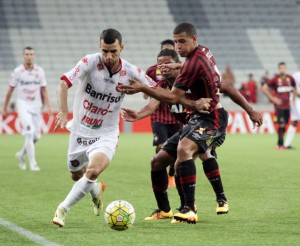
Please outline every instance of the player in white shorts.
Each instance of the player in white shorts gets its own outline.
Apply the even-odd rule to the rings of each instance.
[[[103,31],[100,37],[100,47],[101,53],[90,54],[81,59],[75,67],[61,77],[61,82],[58,89],[59,112],[56,118],[55,130],[58,127],[65,128],[66,126],[71,132],[68,153],[68,167],[72,175],[72,179],[76,182],[67,196],[64,201],[60,203],[56,211],[53,219],[53,223],[61,227],[65,225],[65,217],[70,208],[80,200],[87,194],[91,194],[94,207],[94,213],[98,216],[103,207],[101,200],[101,195],[104,188],[102,184],[97,182],[98,177],[111,161],[117,148],[119,132],[119,119],[121,104],[126,93],[119,92],[120,85],[129,85],[132,78],[138,78],[145,84],[149,86],[155,86],[155,82],[150,79],[141,69],[120,58],[120,54],[124,47],[121,34],[116,29],[108,29]],[[76,84],[77,88],[74,100],[73,109],[73,118],[67,125],[67,119],[68,109],[67,105],[68,89]]]
[[[41,113],[43,102],[48,106],[49,113],[51,114],[52,110],[47,90],[47,84],[43,68],[35,64],[34,65],[35,56],[34,49],[30,47],[26,47],[23,51],[23,56],[24,62],[15,69],[12,74],[9,83],[9,88],[6,95],[3,107],[3,116],[7,117],[7,108],[11,97],[15,88],[16,88],[17,92],[16,105],[17,103],[18,116],[22,126],[22,134],[25,139],[24,145],[20,151],[15,154],[19,161],[19,166],[21,170],[26,170],[25,157],[26,153],[29,160],[30,168],[33,172],[41,170],[36,161],[35,154],[35,143],[39,140],[41,128]]]
[[[291,121],[292,121],[287,131],[287,136],[284,145],[287,148],[292,148],[291,144],[293,140],[297,130],[297,125],[299,120],[300,122],[300,72],[297,72],[292,75],[294,79],[296,84],[297,96],[291,103]]]

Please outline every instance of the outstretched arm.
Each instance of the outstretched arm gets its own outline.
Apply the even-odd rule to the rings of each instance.
[[[123,85],[119,87],[120,91],[122,91],[128,94],[132,94],[140,92],[142,92],[160,101],[167,102],[165,103],[173,104],[180,103],[187,107],[200,112],[202,113],[206,113],[210,112],[208,110],[210,106],[209,102],[212,100],[208,98],[202,98],[196,101],[188,99],[185,96],[185,91],[177,88],[173,87],[171,91],[168,91],[160,87],[149,87],[146,85],[139,82],[138,80],[132,79],[131,81],[131,85],[129,86]]]
[[[6,94],[5,99],[3,106],[3,109],[2,114],[5,119],[7,115],[7,110],[9,102],[11,98],[11,97],[14,89],[15,88],[10,86]]]
[[[55,125],[54,132],[58,127],[62,128],[65,128],[66,125],[68,120],[67,121],[68,109],[67,101],[68,95],[68,88],[69,88],[66,82],[62,80],[58,88],[57,94],[58,98],[59,112],[56,117],[55,121]]]
[[[222,93],[226,93],[230,98],[230,99],[241,107],[246,111],[254,125],[254,127],[257,126],[261,126],[263,122],[262,116],[259,112],[255,111],[252,107],[240,93],[234,86],[228,83],[222,83],[220,88],[220,92]]]
[[[281,104],[281,100],[280,99],[276,97],[271,94],[269,88],[267,84],[264,84],[261,89],[262,89],[262,91],[268,98],[272,103],[276,105],[280,105]]]
[[[132,122],[145,118],[153,113],[158,107],[160,103],[159,101],[155,99],[151,99],[149,103],[144,106],[143,108],[138,111],[126,108],[122,108],[123,111],[121,113],[122,118],[127,121],[130,122]]]

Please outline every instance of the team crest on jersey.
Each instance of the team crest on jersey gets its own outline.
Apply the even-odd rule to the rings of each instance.
[[[82,58],[82,62],[86,64],[87,66],[88,64],[88,59],[89,58],[86,57]]]
[[[139,74],[140,75],[142,71],[141,68],[138,67],[137,70]]]
[[[100,71],[104,69],[104,65],[102,63],[98,63],[97,66],[98,71]]]
[[[120,70],[119,75],[122,76],[126,76],[126,70]]]

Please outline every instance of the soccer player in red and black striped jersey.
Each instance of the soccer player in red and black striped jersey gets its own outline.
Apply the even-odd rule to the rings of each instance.
[[[177,132],[182,129],[182,123],[170,112],[169,105],[165,103],[158,103],[156,109],[151,115],[151,124],[153,135],[153,146],[156,146],[156,153],[158,153],[165,141],[172,136]],[[180,62],[179,58],[176,52],[174,54],[172,51],[165,54],[161,54],[157,57],[158,63],[148,68],[146,74],[160,85],[157,85],[165,89],[170,90],[174,82],[174,80],[178,75],[178,71],[174,71],[176,76],[174,79],[171,74],[171,82],[162,75],[160,70],[157,65],[162,63],[165,57],[172,57],[174,63]],[[161,50],[167,49],[168,50],[175,50],[175,44],[173,40],[167,39],[161,42]],[[168,187],[175,187],[174,173],[175,175],[174,163],[169,166],[169,174]]]
[[[157,87],[153,89],[144,86],[136,80],[132,80],[131,86],[124,86],[123,90],[130,93],[143,92],[158,100],[174,104],[179,102],[186,106],[195,110],[195,114],[184,128],[180,136],[180,141],[174,144],[177,141],[168,141],[163,147],[163,151],[160,151],[152,161],[152,167],[159,167],[151,170],[157,171],[156,176],[159,177],[160,166],[165,164],[159,161],[161,152],[166,152],[172,156],[177,154],[176,172],[179,176],[179,181],[184,199],[184,203],[179,212],[173,216],[178,221],[185,221],[189,223],[196,223],[198,219],[194,206],[195,198],[196,170],[194,159],[198,155],[203,162],[203,169],[211,184],[217,196],[217,214],[228,213],[228,207],[226,196],[225,197],[218,164],[216,160],[211,154],[211,148],[218,144],[224,137],[227,124],[228,114],[222,107],[219,101],[219,94],[221,87],[221,79],[212,54],[206,47],[198,45],[195,27],[189,23],[182,23],[174,29],[173,36],[178,54],[186,59],[180,74],[177,78],[170,92]],[[238,92],[228,85],[224,85],[223,92],[228,93],[231,99],[245,109],[249,115],[251,120],[259,126],[262,124],[262,117],[258,112],[254,111]],[[166,197],[159,202],[164,206],[163,211],[168,214],[171,210]],[[159,189],[163,187],[160,182],[158,177],[153,185]],[[186,91],[190,91],[193,100],[188,100],[185,96]],[[204,98],[209,98],[209,101],[202,102]]]
[[[295,94],[291,97],[294,99],[297,97],[296,84],[294,78],[286,73],[286,65],[284,62],[280,62],[278,65],[279,74],[273,78],[263,85],[262,90],[264,93],[274,105],[275,109],[275,122],[278,123],[278,128],[277,132],[278,136],[277,146],[275,147],[280,150],[288,149],[284,145],[284,136],[287,124],[288,124],[290,116],[290,103],[291,93]],[[274,92],[274,96],[270,93],[269,88]]]

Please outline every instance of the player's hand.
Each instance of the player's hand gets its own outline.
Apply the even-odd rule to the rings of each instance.
[[[202,113],[209,114],[210,102],[213,99],[209,98],[202,98],[196,101],[195,102],[195,108],[198,112]]]
[[[162,64],[157,66],[161,71],[162,72],[166,72],[170,70],[177,70],[182,68],[180,67],[184,66],[180,63],[170,63],[166,64]]]
[[[54,130],[55,132],[57,128],[60,127],[62,129],[64,129],[65,128],[68,121],[67,117],[67,113],[59,112],[56,116],[55,121],[55,125]]]
[[[249,112],[249,116],[251,120],[253,123],[253,130],[256,127],[260,127],[263,123],[263,119],[262,114],[258,112],[253,110],[250,114]]]
[[[129,122],[133,122],[137,120],[138,120],[137,113],[136,111],[128,108],[120,108],[122,109],[121,114],[122,119],[124,119],[124,120]]]
[[[52,107],[50,106],[48,106],[48,115],[52,115],[53,113]]]
[[[7,110],[5,109],[3,109],[2,114],[3,119],[5,119],[7,116]]]
[[[277,98],[278,97],[273,97],[272,99],[272,103],[276,105],[281,105],[282,103],[281,99]]]
[[[130,85],[120,85],[118,86],[118,90],[127,94],[134,94],[142,91],[143,85],[139,80],[133,79],[128,80],[130,81]]]

